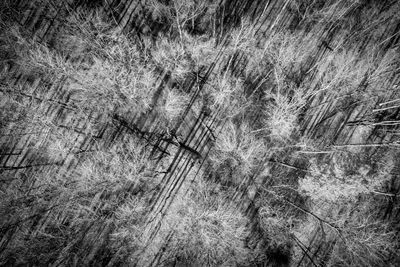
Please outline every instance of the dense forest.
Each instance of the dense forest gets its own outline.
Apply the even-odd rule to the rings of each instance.
[[[24,0],[0,0],[0,266],[394,266],[400,265],[400,0]]]

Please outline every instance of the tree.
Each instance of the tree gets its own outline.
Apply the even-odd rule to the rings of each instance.
[[[14,258],[17,264],[31,262],[40,254],[41,263],[52,264],[70,265],[74,262],[85,265],[99,263],[107,257],[114,258],[116,262],[123,261],[130,255],[134,255],[141,247],[140,235],[143,228],[145,208],[157,182],[157,176],[152,174],[152,163],[148,159],[148,152],[141,143],[133,139],[124,139],[125,143],[113,146],[108,150],[101,150],[93,153],[89,156],[83,156],[74,173],[68,174],[56,169],[48,169],[48,171],[37,171],[30,178],[22,174],[14,178],[2,195],[0,227],[2,236],[6,242],[1,244],[4,250],[0,256],[0,263],[4,264],[6,258]]]
[[[266,131],[273,140],[282,141],[286,142],[291,140],[293,135],[298,129],[298,116],[300,111],[304,104],[304,95],[302,91],[298,89],[292,89],[294,93],[292,97],[287,96],[291,93],[290,91],[286,93],[279,91],[266,96],[267,100],[272,102],[272,104],[267,106],[265,113],[265,117],[264,122],[266,126],[263,130]]]
[[[184,93],[180,92],[176,89],[164,88],[163,96],[159,103],[159,105],[155,108],[157,112],[157,116],[160,122],[159,127],[169,133],[175,126],[175,124],[179,122],[180,117],[182,113],[187,106],[189,102],[189,96]]]
[[[357,217],[350,221],[343,227],[342,236],[338,237],[329,262],[331,266],[339,265],[352,266],[376,266],[389,263],[392,256],[395,261],[399,259],[398,249],[395,245],[399,242],[397,233],[391,222],[387,222],[375,218],[369,213],[358,214]]]
[[[166,37],[162,37],[157,41],[155,49],[151,51],[152,57],[156,65],[161,67],[162,69],[171,71],[171,76],[174,81],[181,81],[185,78],[187,74],[191,72],[194,65],[189,53],[185,47],[183,42],[179,42],[175,40],[171,40]]]
[[[299,189],[310,198],[309,207],[310,205],[309,219],[299,224],[295,231],[296,236],[306,243],[311,242],[313,233],[320,231],[322,236],[316,244],[308,244],[312,246],[327,246],[329,249],[324,257],[324,262],[330,266],[342,265],[347,266],[374,266],[390,262],[399,257],[395,247],[398,242],[396,235],[395,222],[391,219],[383,220],[381,212],[386,206],[385,198],[397,196],[381,192],[384,185],[392,178],[392,174],[396,161],[393,153],[388,153],[375,163],[366,164],[357,156],[337,152],[331,156],[332,162],[326,163],[313,159],[308,173],[304,178],[299,180]]]
[[[213,183],[200,180],[197,180],[187,195],[180,198],[176,205],[172,208],[174,212],[167,219],[173,233],[172,239],[168,244],[164,253],[167,260],[178,264],[216,266],[227,265],[231,266],[236,265],[246,264],[251,261],[256,257],[245,245],[245,241],[250,229],[248,227],[249,221],[238,209],[230,205],[227,201],[227,196],[220,187]]]
[[[190,0],[186,1],[182,0],[174,0],[167,3],[162,3],[165,1],[155,0],[150,0],[147,6],[152,14],[152,18],[157,21],[162,21],[166,24],[171,26],[172,31],[178,35],[181,40],[184,38],[183,33],[185,31],[203,32],[207,30],[207,27],[201,28],[202,25],[206,26],[210,24],[206,22],[211,21],[211,17],[214,13],[217,6],[217,1],[212,0],[202,1]]]
[[[373,172],[368,165],[362,165],[351,174],[348,174],[351,170],[343,160],[351,160],[343,154],[339,157],[337,154],[333,156],[332,162],[326,163],[320,163],[315,159],[311,160],[309,171],[305,178],[299,180],[299,189],[302,190],[315,201],[325,200],[334,202],[335,201],[355,201],[359,195],[373,193],[377,190],[387,181],[391,178],[390,172],[393,168],[393,160],[390,156],[386,157],[387,161],[381,163],[381,167],[377,172]]]
[[[65,89],[73,93],[73,98],[78,106],[84,109],[98,105],[103,107],[109,112],[119,109],[132,109],[138,113],[144,113],[149,111],[156,80],[151,69],[146,68],[141,53],[133,42],[121,33],[116,31],[111,22],[107,21],[104,14],[98,11],[90,12],[81,11],[75,13],[71,13],[63,30],[58,38],[54,49],[49,48],[46,44],[42,44],[33,39],[25,38],[18,27],[10,28],[10,33],[17,41],[17,62],[26,73],[32,75],[42,75],[48,79],[67,78],[67,83]]]
[[[237,185],[251,173],[264,153],[264,144],[262,140],[256,138],[254,134],[252,134],[249,126],[244,123],[238,126],[234,124],[232,120],[228,120],[216,141],[213,150],[210,155],[210,159],[211,167],[217,179],[223,183]]]

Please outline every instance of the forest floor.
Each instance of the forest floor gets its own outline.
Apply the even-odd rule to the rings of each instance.
[[[365,266],[398,266],[400,262],[400,156],[400,2],[394,1],[306,0],[247,1],[75,0],[64,1],[46,0],[5,0],[0,5],[0,266]]]

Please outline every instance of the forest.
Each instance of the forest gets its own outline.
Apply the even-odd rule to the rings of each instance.
[[[283,267],[400,266],[400,1],[394,0],[0,0],[0,266],[250,266]]]

